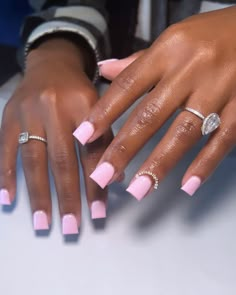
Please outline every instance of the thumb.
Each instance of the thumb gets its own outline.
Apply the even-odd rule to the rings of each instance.
[[[98,64],[100,76],[112,81],[114,79],[118,76],[120,72],[121,72],[127,67],[134,61],[138,58],[143,54],[144,54],[145,50],[141,50],[133,54],[128,57],[121,59],[110,59],[102,61],[101,60]]]

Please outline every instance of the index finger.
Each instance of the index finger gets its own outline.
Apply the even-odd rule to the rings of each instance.
[[[156,47],[154,48],[150,47],[145,53],[131,64],[121,73],[117,77],[112,83],[105,93],[92,109],[89,114],[89,115],[80,125],[73,134],[83,145],[88,142],[92,142],[104,133],[118,117],[132,105],[135,101],[160,80],[163,66],[163,62],[157,59],[158,51]]]

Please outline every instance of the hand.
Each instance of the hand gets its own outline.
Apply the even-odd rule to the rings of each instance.
[[[88,116],[78,129],[80,134],[84,134],[84,126],[89,123],[92,127],[90,134],[87,134],[87,142],[91,143],[105,132],[113,122],[142,95],[152,88],[131,114],[126,122],[100,159],[99,165],[91,176],[102,187],[115,179],[144,145],[161,127],[177,109],[188,107],[196,110],[206,117],[211,113],[219,113],[221,120],[221,126],[213,132],[205,145],[186,171],[182,181],[182,189],[191,196],[211,174],[236,143],[236,85],[235,81],[236,73],[236,44],[235,29],[236,7],[226,9],[194,16],[170,27],[155,41],[153,45],[133,61],[133,57],[118,61],[107,62],[100,65],[101,74],[112,79],[118,74],[105,94],[92,109]],[[152,190],[154,183],[157,187],[157,180],[160,182],[187,151],[193,147],[201,137],[201,127],[204,121],[191,112],[182,109],[165,135],[137,172],[137,178],[133,179],[127,190],[139,200],[146,196]],[[123,72],[119,73],[124,68]]]
[[[34,217],[34,229],[39,230],[48,229],[51,222],[51,205],[48,172],[48,158],[55,183],[64,234],[76,234],[80,225],[81,211],[79,167],[74,139],[72,132],[95,103],[98,97],[97,92],[84,72],[85,64],[82,52],[70,42],[62,39],[54,39],[43,43],[40,47],[29,54],[24,78],[5,108],[3,116],[0,137],[0,199],[2,204],[9,204],[13,201],[16,191],[16,159],[18,147],[18,137],[21,132],[29,132],[29,134],[40,136],[47,139],[47,144],[36,140],[32,140],[19,146],[23,162],[25,176],[29,194],[31,206]],[[99,188],[89,177],[113,136],[109,130],[103,137],[84,148],[79,147],[79,155],[83,169],[88,204],[91,209],[92,218],[104,218],[106,214],[106,207],[107,191]]]

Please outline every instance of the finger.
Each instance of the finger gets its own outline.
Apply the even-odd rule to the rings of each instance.
[[[72,133],[73,128],[70,120],[66,117],[67,123],[65,124],[59,116],[60,111],[56,109],[57,107],[54,103],[54,98],[49,94],[46,99],[47,100],[45,114],[46,125],[48,144],[48,150],[50,163],[55,183],[59,204],[60,213],[62,221],[62,231],[64,235],[71,234],[78,234],[78,228],[80,227],[81,215],[80,186],[78,163],[74,139]]]
[[[188,194],[192,196],[197,190],[207,179],[215,170],[220,163],[236,144],[236,137],[235,133],[236,123],[235,117],[236,105],[236,100],[234,99],[226,106],[221,114],[221,124],[220,129],[211,136],[206,144],[191,164],[187,170],[183,178],[182,183],[182,189]]]
[[[134,61],[138,58],[143,54],[144,54],[145,50],[141,50],[133,54],[128,57],[119,60],[117,59],[113,59],[101,61],[98,63],[99,69],[99,74],[105,78],[111,81],[115,79],[120,73]]]
[[[120,173],[121,173],[136,154],[144,145],[159,129],[170,116],[183,102],[190,92],[185,83],[188,79],[180,86],[176,80],[171,77],[163,79],[145,98],[131,114],[129,118],[109,146],[99,162],[99,165],[91,176],[95,182],[104,188],[109,182],[115,180]]]
[[[0,203],[3,205],[10,205],[13,201],[15,197],[16,191],[16,163],[18,144],[19,126],[15,116],[14,112],[9,103],[5,107],[3,114],[0,132],[0,164],[1,162],[0,169]]]
[[[201,137],[201,132],[202,120],[192,113],[183,110],[177,117],[163,138],[139,170],[137,175],[142,174],[147,171],[157,177],[160,182],[167,174],[185,154]],[[138,177],[130,184],[127,190],[130,193],[139,200],[146,196],[151,189],[155,179],[151,176],[146,174]],[[203,114],[208,114],[212,112],[219,112],[222,108],[222,100],[213,98],[215,99],[214,107],[205,100],[204,101],[193,95],[188,102],[187,105],[192,108],[199,111]],[[213,101],[211,97],[208,101]]]
[[[131,64],[121,73],[116,78],[103,96],[92,109],[87,119],[78,127],[74,133],[74,136],[83,144],[94,141],[96,139],[107,130],[118,117],[143,94],[160,80],[163,70],[163,60],[157,58],[159,51],[155,50],[151,48],[147,49],[145,54],[142,55]]]
[[[86,193],[88,205],[90,209],[91,213],[91,219],[106,218],[107,196],[107,189],[102,189],[89,177],[96,167],[98,162],[112,138],[112,132],[110,131],[91,144],[89,144],[85,147],[80,147],[81,153],[81,159],[83,170],[85,182]]]
[[[50,191],[49,180],[48,167],[47,150],[47,146],[44,142],[37,140],[30,139],[25,143],[20,145],[20,148],[23,166],[26,182],[30,200],[31,208],[33,215],[33,225],[35,230],[48,230],[51,223],[51,217],[52,211]],[[46,139],[45,131],[43,129],[41,124],[37,118],[36,113],[34,117],[31,110],[31,116],[27,115],[30,113],[22,110],[20,119],[21,123],[21,132],[27,132],[31,135],[39,136]]]

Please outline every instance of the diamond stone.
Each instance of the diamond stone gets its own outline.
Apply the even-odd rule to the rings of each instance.
[[[212,132],[219,127],[220,123],[221,123],[220,118],[217,113],[213,113],[209,115],[204,119],[201,130],[203,135],[206,135]]]
[[[20,134],[19,137],[19,142],[20,144],[24,144],[24,143],[28,142],[29,138],[29,133],[28,132],[24,132]]]

